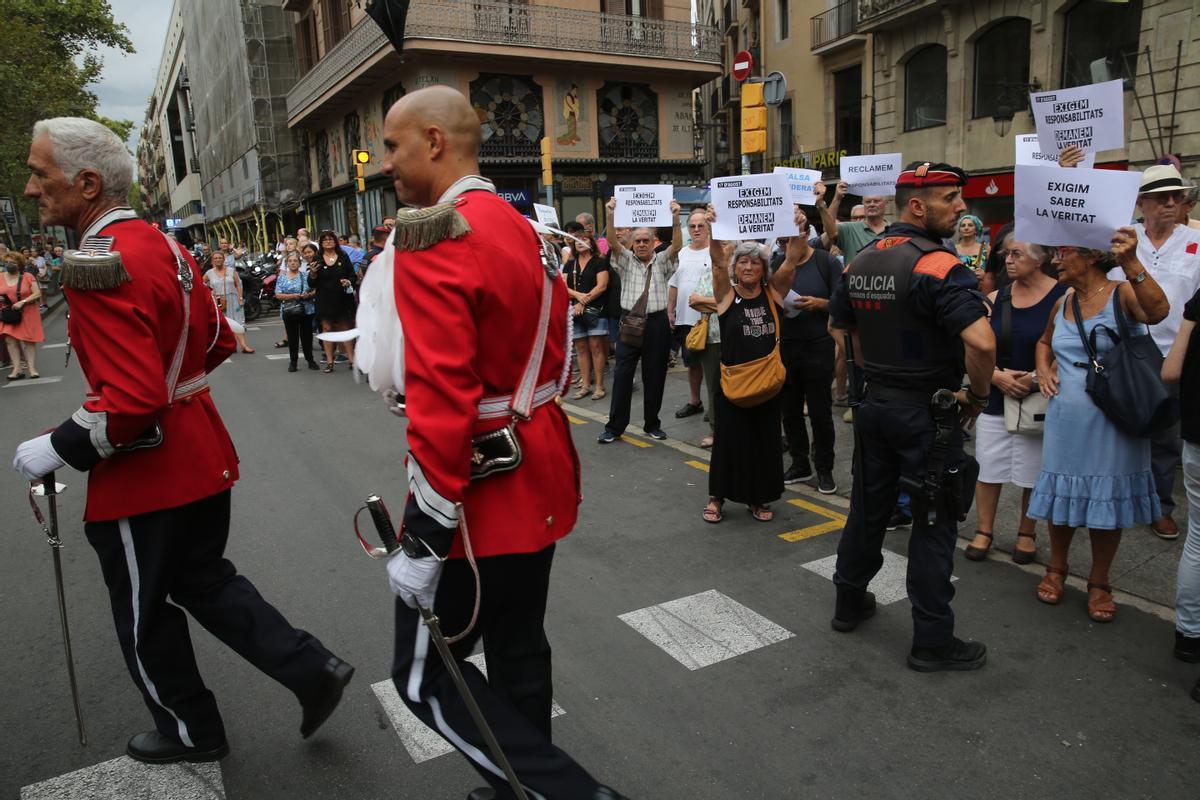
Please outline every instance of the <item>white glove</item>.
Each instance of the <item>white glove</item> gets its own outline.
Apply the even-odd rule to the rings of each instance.
[[[30,481],[39,479],[51,472],[65,466],[66,462],[56,452],[51,442],[51,434],[47,433],[22,443],[17,448],[13,462],[13,469]]]
[[[389,559],[387,568],[391,590],[410,608],[416,609],[418,601],[425,609],[432,609],[435,596],[442,569],[443,562],[433,557],[414,559],[401,551]]]

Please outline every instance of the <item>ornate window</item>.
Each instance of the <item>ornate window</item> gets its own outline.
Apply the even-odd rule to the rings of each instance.
[[[946,123],[947,89],[947,49],[937,44],[924,47],[912,55],[905,64],[905,130],[909,131],[942,125]]]
[[[1025,85],[1029,82],[1030,60],[1030,20],[1025,18],[1010,18],[995,24],[975,41],[975,53],[974,118],[991,117],[1004,98],[1009,100],[1014,111],[1028,109],[1028,91]]]
[[[470,100],[480,120],[482,131],[481,155],[485,157],[535,157],[540,155],[540,142],[544,129],[542,88],[527,76],[482,75],[470,84]]]
[[[323,129],[317,133],[316,141],[318,180],[318,189],[324,189],[329,188],[332,184],[330,171],[329,150],[329,141],[327,131]]]
[[[343,126],[345,149],[348,155],[351,150],[358,149],[361,147],[360,122],[359,116],[357,112],[351,112],[345,116]]]
[[[658,104],[656,94],[644,85],[617,83],[607,83],[598,92],[598,113],[599,155],[603,158],[633,158],[646,159],[659,157],[658,132]]]
[[[398,83],[384,92],[382,103],[382,118],[386,119],[386,116],[392,105],[405,95],[406,91],[401,83]]]
[[[1063,72],[1063,87],[1071,87],[1131,77],[1129,67],[1136,63],[1141,25],[1142,0],[1129,0],[1124,3],[1101,2],[1097,0],[1083,0],[1066,12]],[[1169,54],[1157,54],[1162,58]]]

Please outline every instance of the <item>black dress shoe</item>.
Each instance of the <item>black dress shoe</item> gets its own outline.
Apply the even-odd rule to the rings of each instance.
[[[1174,656],[1179,660],[1190,663],[1196,663],[1200,662],[1200,637],[1191,637],[1176,631],[1175,638]]]
[[[288,367],[287,372],[292,373],[297,372],[298,368],[296,362],[291,362]]]
[[[215,745],[199,747],[188,747],[160,733],[156,729],[134,735],[128,742],[126,752],[129,757],[139,762],[151,764],[164,764],[180,762],[209,762],[219,760],[229,753],[228,742],[222,741]]]
[[[851,587],[838,585],[837,590],[837,599],[835,609],[835,614],[831,622],[832,629],[839,632],[850,632],[856,629],[859,623],[873,616],[876,610],[876,599],[872,592],[860,590]]]
[[[923,672],[950,671],[967,671],[981,669],[986,663],[986,645],[973,641],[967,642],[954,638],[950,644],[939,648],[913,647],[907,659],[908,666],[916,671]]]
[[[300,730],[303,739],[311,736],[332,713],[340,702],[345,687],[350,681],[355,671],[353,666],[335,657],[331,657],[323,668],[322,687],[308,702],[302,702],[302,722]]]

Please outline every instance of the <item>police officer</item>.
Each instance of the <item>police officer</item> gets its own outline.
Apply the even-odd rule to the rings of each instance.
[[[970,427],[987,402],[996,346],[982,300],[972,290],[976,279],[941,242],[952,234],[965,207],[961,193],[968,176],[960,168],[927,162],[910,164],[897,179],[895,200],[900,218],[852,261],[836,284],[830,304],[832,325],[850,332],[857,362],[865,372],[866,390],[854,419],[856,441],[851,508],[839,546],[834,580],[837,598],[832,628],[847,633],[875,612],[875,598],[866,588],[882,566],[882,542],[902,478],[913,487],[932,471],[942,483],[941,491],[914,491],[915,512],[908,554],[907,588],[912,605],[914,637],[907,664],[916,671],[977,670],[987,661],[984,644],[954,637],[952,566],[957,531],[952,488],[954,474],[941,478],[964,463],[962,427]],[[945,426],[942,443],[934,447],[937,426],[930,408],[933,394],[942,389],[954,392],[958,419]],[[964,368],[970,382],[961,388]]]

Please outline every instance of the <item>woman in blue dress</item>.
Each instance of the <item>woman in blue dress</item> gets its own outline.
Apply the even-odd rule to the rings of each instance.
[[[1075,320],[1072,299],[1077,297],[1086,336],[1099,324],[1119,331],[1113,304],[1119,302],[1127,320],[1153,324],[1165,318],[1170,306],[1161,288],[1137,259],[1135,229],[1125,226],[1114,234],[1111,253],[1075,247],[1057,247],[1052,263],[1059,269],[1059,280],[1071,289],[1057,302],[1036,350],[1037,375],[1042,393],[1050,399],[1044,427],[1043,465],[1030,500],[1028,517],[1048,521],[1051,545],[1050,565],[1037,588],[1037,598],[1048,605],[1059,603],[1068,569],[1067,556],[1076,527],[1088,527],[1092,546],[1092,565],[1088,580],[1087,614],[1095,622],[1110,622],[1116,611],[1108,574],[1118,547],[1122,529],[1136,523],[1150,523],[1160,516],[1160,506],[1150,468],[1150,440],[1124,434],[1110,421],[1085,391],[1087,357]],[[1114,345],[1108,336],[1096,337],[1096,352],[1101,356]],[[1106,273],[1119,264],[1129,281],[1111,281]]]

